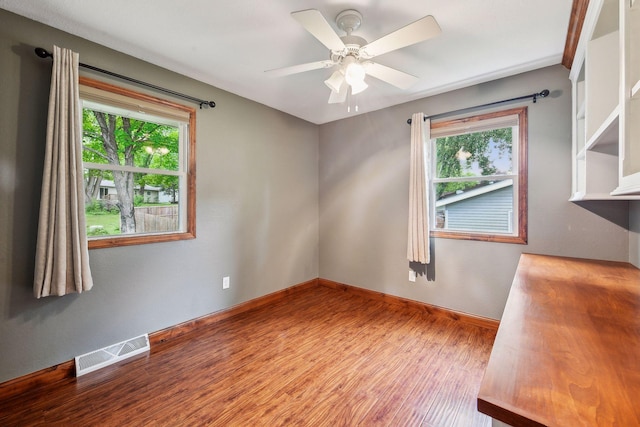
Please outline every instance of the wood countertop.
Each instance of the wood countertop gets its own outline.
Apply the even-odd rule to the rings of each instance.
[[[478,396],[478,410],[494,418],[515,426],[640,426],[640,270],[627,263],[522,254]]]

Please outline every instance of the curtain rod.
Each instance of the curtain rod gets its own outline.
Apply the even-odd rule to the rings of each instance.
[[[534,104],[536,103],[538,97],[543,98],[547,97],[550,93],[548,89],[541,90],[541,92],[523,96],[508,99],[479,105],[437,114],[430,116],[425,116],[424,119],[425,120],[429,118],[434,119],[448,115],[465,111],[473,109],[487,107],[504,103],[530,98],[532,98]],[[412,120],[411,118],[406,121],[411,126]]]
[[[157,90],[166,93],[189,100],[200,105],[200,109],[214,108],[217,104],[213,101],[208,101],[197,98],[155,85],[132,78],[93,66],[81,63],[78,63],[80,67],[88,69],[115,77],[127,81],[131,82]],[[52,54],[43,48],[37,47],[35,50],[35,54],[41,58],[45,58],[49,57],[53,58],[53,54]]]

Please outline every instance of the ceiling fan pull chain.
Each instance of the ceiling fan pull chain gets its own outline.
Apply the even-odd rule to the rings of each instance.
[[[357,102],[357,99],[354,100],[355,96],[351,93],[350,89],[348,93],[347,106],[347,112],[350,113],[352,104],[354,105],[354,112],[358,113],[359,109]]]

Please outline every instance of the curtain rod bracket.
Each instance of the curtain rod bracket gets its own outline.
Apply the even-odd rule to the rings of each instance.
[[[199,104],[200,109],[214,108],[217,104],[213,101],[208,101],[197,98],[155,85],[119,74],[115,73],[89,65],[81,63],[78,63],[80,67],[92,70],[104,74],[144,86],[175,96],[188,100],[195,103]],[[36,55],[41,58],[53,58],[53,54],[40,47],[36,47],[34,50]]]
[[[535,104],[538,97],[542,98],[546,98],[550,93],[549,89],[545,89],[541,91],[541,92],[523,96],[508,99],[475,106],[451,111],[430,116],[425,116],[424,119],[425,121],[429,118],[433,119],[459,112],[485,107],[487,107],[504,103],[516,101],[531,98]],[[411,125],[412,120],[411,118],[407,120],[407,124]]]

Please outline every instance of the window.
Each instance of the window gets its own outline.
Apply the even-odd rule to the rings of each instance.
[[[454,120],[432,123],[431,128],[432,159],[431,176],[432,236],[448,238],[527,244],[527,109],[524,107]]]
[[[195,237],[195,109],[90,79],[80,77],[80,96],[83,108],[83,158],[86,217],[89,248],[97,248],[187,239]]]

